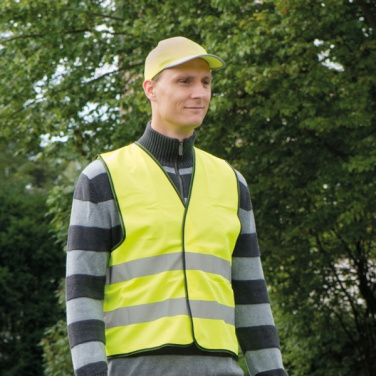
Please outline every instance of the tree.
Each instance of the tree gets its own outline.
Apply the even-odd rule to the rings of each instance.
[[[26,375],[42,375],[43,371],[42,362],[42,350],[39,343],[43,336],[45,329],[55,323],[58,319],[63,317],[63,311],[57,303],[56,292],[60,280],[64,273],[64,254],[56,244],[51,231],[50,218],[46,215],[47,209],[45,191],[40,187],[48,173],[47,169],[43,171],[40,165],[33,168],[34,163],[21,157],[12,155],[11,148],[0,145],[0,198],[1,202],[0,213],[0,293],[2,301],[0,308],[0,372],[1,376]]]
[[[67,332],[67,327],[65,318],[62,318],[50,327],[46,329],[40,344],[43,350],[43,354],[44,376],[67,376],[73,374],[73,368],[69,346]],[[64,286],[61,286],[59,292],[59,305],[64,306],[65,295],[64,292],[65,291]]]
[[[375,136],[376,54],[375,28],[376,6],[371,0],[328,0],[303,2],[296,0],[253,1],[237,0],[185,1],[178,4],[173,1],[153,2],[149,0],[104,2],[97,0],[20,1],[16,3],[6,0],[0,5],[2,39],[0,81],[7,90],[0,94],[0,116],[4,125],[0,130],[0,136],[8,139],[18,134],[19,150],[28,151],[39,146],[41,134],[53,141],[43,154],[72,160],[91,159],[99,152],[126,144],[140,135],[149,116],[149,107],[141,90],[143,62],[147,53],[160,39],[183,34],[223,57],[227,64],[226,70],[214,75],[213,97],[210,111],[203,127],[198,130],[198,146],[227,159],[244,174],[250,184],[265,269],[281,338],[285,362],[291,375],[375,375],[375,282],[376,278],[375,229],[376,198],[374,194],[376,158]]]
[[[285,357],[295,374],[320,375],[371,375],[375,373],[375,305],[376,301],[375,278],[375,221],[376,205],[374,192],[375,182],[375,77],[369,74],[375,69],[375,36],[371,23],[365,22],[364,7],[368,9],[368,15],[375,15],[375,8],[372,4],[338,1],[312,2],[308,8],[297,1],[279,2],[273,12],[262,12],[260,18],[266,18],[269,30],[265,38],[250,37],[253,51],[261,51],[261,56],[249,57],[254,64],[238,74],[250,79],[245,81],[246,92],[254,96],[252,108],[253,126],[242,128],[240,137],[249,157],[249,176],[255,176],[252,190],[256,198],[258,227],[262,229],[261,242],[275,301],[281,309],[281,334],[287,349]],[[251,34],[263,35],[266,30],[248,25]]]

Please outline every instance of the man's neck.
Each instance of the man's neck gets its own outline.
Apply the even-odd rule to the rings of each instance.
[[[178,126],[170,125],[152,120],[150,123],[151,128],[157,132],[163,135],[172,139],[177,139],[181,142],[190,137],[194,134],[194,129],[195,131],[196,126]]]
[[[154,130],[149,123],[147,126],[143,135],[137,142],[145,148],[162,164],[173,165],[177,155],[179,155],[179,148],[183,147],[183,157],[179,160],[183,167],[191,167],[193,158],[193,149],[196,133],[182,141],[175,138],[168,137]]]

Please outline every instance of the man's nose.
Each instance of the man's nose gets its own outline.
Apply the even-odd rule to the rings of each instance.
[[[210,91],[205,85],[201,83],[198,83],[194,85],[192,93],[192,97],[195,98],[202,98],[208,96]]]

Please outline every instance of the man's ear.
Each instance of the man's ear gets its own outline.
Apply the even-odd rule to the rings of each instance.
[[[143,83],[143,87],[145,94],[150,101],[153,101],[155,98],[155,86],[154,88],[155,83],[151,80],[145,80]]]

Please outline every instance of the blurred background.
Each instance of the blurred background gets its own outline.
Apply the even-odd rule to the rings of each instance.
[[[72,195],[80,171],[99,153],[129,144],[141,135],[150,116],[150,108],[142,89],[144,58],[160,39],[181,35],[194,40],[226,61],[226,69],[214,73],[212,104],[204,124],[198,129],[197,146],[226,159],[246,177],[250,187],[264,268],[286,369],[291,376],[376,376],[376,4],[374,0],[213,0],[209,1],[43,0],[0,0],[0,376],[72,375],[65,325],[64,289],[65,247]]]

